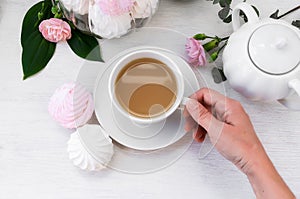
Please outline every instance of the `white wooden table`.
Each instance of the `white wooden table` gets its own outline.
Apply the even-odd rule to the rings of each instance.
[[[64,83],[75,80],[83,60],[74,55],[66,44],[59,44],[53,58],[46,69],[35,77],[22,82],[20,34],[22,19],[28,8],[38,1],[34,0],[21,1],[17,0],[0,0],[0,56],[1,60],[0,77],[0,199],[15,199],[56,198],[60,199],[99,198],[133,198],[137,199],[168,198],[176,199],[189,198],[221,199],[225,198],[238,199],[254,198],[254,195],[246,177],[214,150],[204,159],[200,160],[196,157],[201,144],[194,143],[180,159],[170,166],[157,172],[143,175],[134,175],[121,173],[110,169],[99,172],[87,172],[77,169],[68,158],[66,143],[72,131],[61,128],[50,117],[47,111],[48,101],[55,88]],[[240,101],[248,112],[252,120],[258,135],[279,172],[290,187],[296,194],[300,196],[300,113],[289,111],[277,103],[264,103],[252,102],[244,98],[230,88],[226,81],[224,85],[227,91],[227,95]],[[230,26],[222,23],[217,16],[218,6],[212,6],[212,2],[208,2],[204,0],[162,0],[158,12],[152,20],[149,26],[170,28],[191,36],[196,33],[202,32],[227,36],[232,30]],[[278,0],[249,1],[257,6],[263,17],[268,16],[278,8],[283,12],[299,4],[299,0],[282,1]],[[288,20],[300,18],[299,11],[284,19]]]

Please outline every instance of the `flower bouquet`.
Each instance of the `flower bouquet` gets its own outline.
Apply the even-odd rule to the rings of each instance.
[[[74,0],[59,0],[59,4],[63,11],[64,15],[68,20],[72,21],[75,26],[79,29],[97,36],[97,37],[110,39],[113,38],[117,38],[125,34],[130,30],[136,27],[140,27],[154,14],[157,9],[158,5],[158,0]]]
[[[23,80],[43,70],[54,54],[58,42],[67,42],[74,53],[83,58],[89,60],[102,62],[100,47],[96,37],[99,38],[109,39],[121,37],[136,27],[141,27],[155,12],[158,6],[159,0],[54,0],[44,0],[32,6],[26,14],[23,20],[21,38],[22,52]]]

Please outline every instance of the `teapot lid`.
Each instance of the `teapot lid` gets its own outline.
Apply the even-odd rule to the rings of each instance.
[[[248,46],[248,52],[251,59],[254,64],[261,70],[266,73],[279,75],[287,73],[293,70],[300,62],[300,38],[298,34],[292,29],[285,25],[277,24],[269,24],[258,27],[252,34],[249,41]]]

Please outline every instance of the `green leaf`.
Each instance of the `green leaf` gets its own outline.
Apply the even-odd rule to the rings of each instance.
[[[295,26],[300,29],[300,20],[294,20],[296,21],[292,21],[292,25]]]
[[[277,19],[278,19],[279,10],[278,8],[275,12],[270,15],[270,18]]]
[[[213,4],[218,4],[220,1],[221,0],[213,0]]]
[[[226,6],[225,0],[220,0],[219,3],[219,4],[222,8]]]
[[[98,61],[103,62],[103,60],[101,56],[100,47],[98,42],[96,38],[92,36],[87,35],[83,33],[77,29],[72,29],[72,35],[71,39],[67,40],[68,43],[70,47],[73,51],[76,54],[80,57],[89,60],[94,61]]]
[[[246,14],[242,11],[241,10],[239,14],[240,16],[244,21],[244,22],[248,22],[248,20]]]
[[[55,50],[56,44],[49,42],[43,38],[41,34],[38,29],[40,22],[45,19],[52,17],[51,9],[52,5],[51,0],[45,0],[40,2],[39,2],[32,6],[27,12],[23,20],[21,36],[21,44],[23,49],[22,54],[22,64],[23,68],[24,80],[29,77],[37,73],[43,69],[47,64],[53,55]]]
[[[225,0],[225,1],[228,6],[232,3],[232,0]]]
[[[230,9],[227,5],[226,7],[222,8],[218,13],[219,18],[223,20],[228,16]]]
[[[259,15],[260,17],[260,13],[258,9],[253,5],[251,5],[252,7],[255,11],[258,17]]]
[[[232,20],[232,14],[229,15],[224,19],[223,20],[224,23],[230,23]]]
[[[27,12],[23,20],[21,36],[21,45],[23,46],[25,42],[31,34],[32,33],[38,29],[39,23],[43,20],[51,17],[51,8],[52,6],[51,1],[47,0],[49,1],[43,1],[39,2],[31,7]],[[38,16],[42,17],[39,20]]]
[[[214,67],[211,72],[215,83],[220,83],[227,80],[223,72],[223,70],[218,68]]]
[[[219,4],[222,8],[226,7],[230,7],[231,1],[232,0],[219,0]]]
[[[240,13],[240,15],[244,21],[244,22],[248,22],[248,19],[246,15],[243,11],[240,11],[239,15]],[[255,6],[251,5],[252,7],[255,11],[258,16],[259,16],[259,12],[257,8]]]
[[[32,33],[24,43],[23,46],[22,59],[23,71],[24,77],[23,75],[23,80],[24,80],[33,75],[37,73],[46,67],[47,64],[52,57],[55,51],[56,45],[56,43],[52,43],[44,39],[39,30],[37,30]]]

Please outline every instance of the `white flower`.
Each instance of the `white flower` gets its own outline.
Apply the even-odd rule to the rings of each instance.
[[[157,8],[159,0],[136,0],[134,4],[133,10],[133,14],[132,12],[134,18],[146,18],[154,14]]]
[[[69,11],[71,11],[71,10],[76,13],[83,15],[88,13],[89,5],[89,0],[60,0],[65,8]]]
[[[127,33],[131,26],[132,17],[131,17],[129,12],[120,15],[112,16],[108,15],[104,13],[103,12],[99,3],[98,2],[100,1],[96,1],[92,3],[91,2],[89,9],[89,24],[91,32],[100,36],[104,38],[110,39],[113,38],[118,38],[123,35]]]

